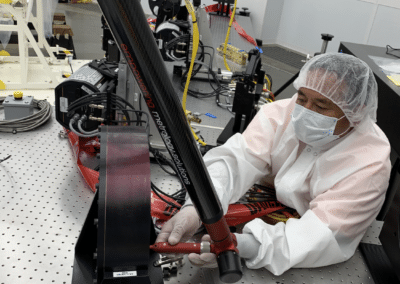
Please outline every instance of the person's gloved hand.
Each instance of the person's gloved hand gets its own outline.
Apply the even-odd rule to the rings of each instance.
[[[215,268],[218,266],[217,262],[217,258],[215,254],[213,253],[206,253],[198,254],[192,253],[188,255],[188,258],[191,263],[196,266],[208,268]],[[201,240],[202,243],[204,241],[211,242],[211,239],[209,235],[204,235]]]
[[[249,234],[239,234],[235,233],[236,238],[237,242],[237,247],[239,254],[241,258],[250,259],[254,258],[257,256],[259,248],[261,244],[255,239],[253,235]],[[199,254],[192,253],[188,255],[189,262],[196,266],[208,268],[214,268],[218,266],[217,262],[217,258],[215,254],[211,253],[207,253]],[[211,242],[211,239],[209,235],[204,235],[201,241],[206,241]]]
[[[155,242],[167,242],[171,245],[175,245],[180,242],[185,242],[194,235],[201,225],[201,221],[194,206],[187,206],[182,209],[164,225]]]

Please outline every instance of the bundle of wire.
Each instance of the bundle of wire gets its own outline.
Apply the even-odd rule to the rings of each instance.
[[[21,132],[29,131],[35,129],[44,124],[51,118],[52,112],[52,108],[49,102],[45,100],[35,100],[34,98],[33,103],[35,108],[39,109],[39,111],[29,116],[23,118],[12,120],[0,120],[0,132],[16,133]],[[5,107],[2,105],[6,97],[0,97],[0,108]]]
[[[244,196],[243,196],[239,199],[239,203],[245,204],[249,203],[271,201],[277,201],[277,199],[275,189],[268,187],[256,184],[255,184],[246,192]]]
[[[87,118],[85,114],[81,116],[75,112],[80,109],[83,113],[89,108],[91,104],[100,105],[107,112],[107,105],[109,101],[112,107],[108,111],[119,111],[123,113],[126,119],[122,120],[113,120],[107,121],[104,118],[104,122],[110,124],[123,123],[129,125],[132,123],[136,123],[136,125],[142,125],[142,123],[146,123],[146,130],[149,135],[149,117],[148,113],[140,110],[136,110],[131,104],[124,99],[120,97],[115,94],[111,93],[101,92],[103,93],[95,93],[84,96],[70,104],[68,108],[68,116],[72,117],[69,124],[70,130],[80,137],[92,137],[98,135],[98,130],[88,132],[82,128],[82,124]],[[136,116],[136,120],[131,120],[130,117],[129,112],[133,112]],[[77,123],[79,131],[75,129],[74,124]],[[142,120],[142,115],[146,115],[146,120]]]
[[[177,176],[177,170],[175,165],[171,159],[169,159],[157,149],[154,148],[150,146],[149,149],[153,156],[155,161],[156,161],[163,171],[170,175],[178,177]],[[181,208],[175,204],[168,201],[161,196],[159,195],[162,194],[170,198],[174,199],[177,203],[182,205],[184,203],[186,194],[186,190],[183,188],[172,194],[167,194],[152,183],[151,182],[151,187],[154,193],[162,200],[173,207],[177,208]],[[172,171],[168,170],[165,166],[165,165],[169,166],[172,170]]]
[[[211,97],[215,97],[216,104],[220,107],[231,111],[232,104],[230,103],[229,98],[232,96],[228,93],[231,91],[229,86],[222,84],[213,70],[212,62],[214,61],[215,50],[212,46],[204,46],[200,40],[200,46],[199,46],[201,50],[200,54],[194,63],[194,70],[191,77],[193,80],[203,66],[207,71],[208,81],[213,91],[207,93],[205,92],[201,92],[188,88],[187,94],[193,97],[202,99]],[[182,89],[185,89],[185,84],[189,70],[187,70],[182,76],[180,84]],[[209,60],[210,64],[208,66],[205,60],[207,54],[210,58]],[[221,95],[227,98],[226,102],[224,103],[221,102]],[[205,48],[210,48],[213,53],[205,52]]]
[[[188,62],[189,68],[183,75],[181,79],[181,86],[184,90],[182,102],[182,106],[186,111],[186,94],[198,98],[204,98],[216,96],[216,95],[228,90],[228,88],[221,85],[215,73],[212,69],[213,68],[212,64],[214,57],[215,51],[213,47],[205,45],[200,41],[197,21],[193,5],[187,0],[185,0],[186,7],[191,17],[192,23],[192,36],[186,34],[169,41],[165,46],[167,56],[172,54],[178,44],[184,42],[190,47],[189,52],[191,55]],[[203,66],[204,66],[208,74],[208,79],[213,90],[212,92],[206,93],[189,89],[189,85],[191,78],[195,77],[199,72]],[[204,63],[207,54],[210,58],[209,64]],[[210,75],[217,85],[217,88],[214,87],[211,80]],[[212,49],[212,55],[204,50],[208,48]],[[182,58],[178,60],[186,60]]]

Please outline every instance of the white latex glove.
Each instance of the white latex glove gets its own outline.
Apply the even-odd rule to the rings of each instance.
[[[260,243],[255,239],[253,235],[249,234],[235,234],[238,243],[237,248],[239,250],[239,254],[241,258],[250,259],[254,258],[257,256],[260,245]],[[218,266],[217,262],[217,258],[215,254],[211,253],[207,253],[199,254],[192,253],[188,255],[189,262],[196,266],[207,268],[215,268]],[[209,235],[204,235],[201,241],[211,242],[211,239]]]
[[[217,258],[215,254],[213,253],[206,253],[198,254],[192,253],[188,255],[188,257],[189,261],[194,265],[200,267],[211,268],[215,268],[218,266],[217,262]],[[204,241],[211,242],[211,239],[209,235],[204,235],[201,240],[202,242]]]
[[[167,242],[171,245],[175,245],[180,242],[185,242],[194,235],[201,225],[202,224],[196,210],[193,206],[187,206],[182,209],[164,225],[155,242]]]

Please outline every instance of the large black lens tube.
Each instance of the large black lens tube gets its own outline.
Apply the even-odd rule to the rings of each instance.
[[[222,250],[218,257],[218,262],[220,273],[220,279],[224,282],[231,283],[239,281],[242,275],[239,255],[231,249],[235,249],[229,230],[223,215],[223,211],[220,203],[202,159],[200,152],[193,137],[182,108],[168,75],[162,58],[147,22],[139,0],[97,0],[100,6],[117,43],[131,70],[144,96],[151,115],[178,170],[178,174],[197,210],[202,221],[208,230],[215,227],[209,233],[213,241],[227,249],[227,251]]]
[[[189,195],[197,209],[201,220],[206,224],[213,224],[223,218],[223,211],[199,151],[188,124],[180,102],[169,78],[168,74],[152,33],[148,25],[139,0],[98,0],[99,4],[122,53],[135,77],[145,99],[150,112],[174,162],[177,167],[179,176],[187,190]]]

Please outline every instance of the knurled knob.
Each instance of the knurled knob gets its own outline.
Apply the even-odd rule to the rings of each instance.
[[[21,91],[15,91],[13,94],[14,98],[17,99],[22,99],[23,97],[23,92]]]

